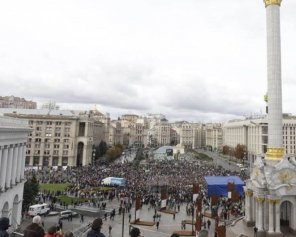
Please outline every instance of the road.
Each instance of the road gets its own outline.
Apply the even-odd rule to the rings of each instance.
[[[227,170],[240,172],[240,170],[241,168],[237,166],[237,163],[233,161],[226,160],[219,155],[219,153],[209,151],[199,150],[197,151],[200,153],[202,153],[207,155],[212,158],[215,165],[220,166]]]

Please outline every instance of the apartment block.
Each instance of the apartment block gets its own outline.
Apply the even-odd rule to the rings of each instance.
[[[4,115],[11,117],[27,120],[29,126],[32,130],[28,137],[27,143],[26,158],[25,162],[26,166],[37,166],[41,167],[46,166],[84,166],[90,164],[92,161],[93,146],[100,143],[100,141],[105,138],[101,135],[104,134],[104,126],[93,118],[91,113],[87,112],[56,110],[47,111],[49,110],[15,110],[10,112],[6,111]]]

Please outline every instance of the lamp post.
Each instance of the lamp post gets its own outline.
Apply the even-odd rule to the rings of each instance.
[[[192,235],[194,235],[194,204],[192,204]]]
[[[93,146],[92,155],[92,165],[95,165],[95,160],[96,150]]]
[[[123,207],[122,214],[122,237],[124,237],[124,223],[125,211],[125,207]]]
[[[243,158],[243,162],[242,163],[244,167],[244,164],[246,157],[247,152],[245,150]]]

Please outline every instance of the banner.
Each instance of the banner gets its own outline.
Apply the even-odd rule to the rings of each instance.
[[[141,203],[141,199],[138,195],[136,198],[135,209],[136,210],[135,215],[135,220],[136,222],[140,220],[140,215]]]

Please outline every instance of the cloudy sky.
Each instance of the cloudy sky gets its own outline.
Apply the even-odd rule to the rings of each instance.
[[[92,109],[95,104],[100,111],[110,113],[112,118],[125,113],[134,113],[142,115],[149,113],[163,113],[171,120],[206,121],[222,121],[246,115],[264,113],[265,107],[263,97],[267,89],[266,62],[265,8],[262,0],[35,0],[13,0],[0,2],[0,96],[13,95],[36,101],[40,104],[51,100],[55,101],[64,109]],[[281,11],[283,106],[284,112],[296,114],[295,98],[296,86],[296,62],[295,58],[296,24],[296,1],[283,0]]]

